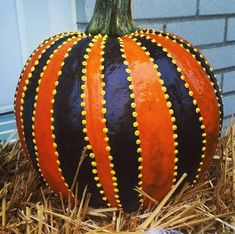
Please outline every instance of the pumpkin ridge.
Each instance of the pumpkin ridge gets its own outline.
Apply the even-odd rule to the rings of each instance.
[[[201,128],[202,123],[199,120],[201,116],[199,112],[197,112],[197,106],[193,104],[193,93],[182,78],[183,75],[181,69],[172,58],[170,54],[157,40],[157,38],[148,37],[148,39],[142,34],[143,37],[139,36],[136,37],[146,49],[149,53],[151,58],[154,58],[154,64],[156,64],[166,87],[169,97],[168,101],[171,107],[174,111],[174,116],[176,119],[175,124],[177,128],[174,132],[173,136],[174,140],[177,140],[178,145],[175,153],[179,160],[175,168],[176,179],[179,180],[185,171],[188,175],[186,181],[192,182],[196,175],[200,162],[202,153],[202,149],[204,146],[202,142],[204,140],[202,136],[204,132]],[[191,149],[187,148],[191,141]],[[191,154],[190,158],[187,156]]]
[[[31,53],[24,66],[20,75],[16,88],[14,96],[14,110],[16,113],[15,109],[16,105],[16,99],[18,91],[19,85],[21,81],[23,75],[31,59],[33,58],[37,51],[44,46],[50,41],[54,39],[55,38],[62,36],[66,34],[70,34],[72,33],[67,33],[61,32],[63,33],[59,33],[49,37],[41,42],[35,50]],[[72,34],[78,34],[78,32],[74,33]]]
[[[57,81],[60,74],[60,70],[63,65],[63,61],[66,56],[78,39],[75,36],[71,38],[68,38],[60,43],[59,46],[54,47],[52,52],[46,60],[45,65],[40,73],[40,77],[36,91],[33,115],[32,119],[33,121],[32,130],[33,128],[33,140],[35,153],[38,158],[38,166],[40,166],[40,170],[41,174],[46,180],[50,186],[51,190],[56,192],[61,191],[63,197],[74,199],[73,193],[71,192],[60,167],[60,162],[58,156],[57,146],[54,131],[54,122],[53,111],[52,111],[56,93],[55,87],[57,86]],[[55,60],[54,57],[60,54],[60,60]],[[42,147],[46,142],[47,148]],[[51,92],[46,93],[47,90]],[[46,156],[47,162],[45,159]]]
[[[197,60],[200,66],[202,66],[205,72],[207,72],[208,76],[209,80],[210,79],[212,87],[216,95],[218,101],[218,105],[220,112],[220,136],[221,134],[222,127],[223,121],[223,107],[222,98],[220,94],[220,92],[219,85],[213,72],[213,68],[211,67],[209,63],[201,52],[190,44],[191,43],[188,43],[182,39],[180,41],[177,37],[172,36],[176,41],[178,43],[184,46],[184,48],[186,48],[189,53],[191,53],[195,60]],[[170,39],[170,36],[169,37]]]
[[[200,167],[198,169],[198,173],[194,182],[196,182],[203,171],[204,166],[207,165],[213,155],[215,144],[212,144],[217,138],[219,135],[219,114],[218,103],[213,89],[211,89],[211,85],[206,73],[204,71],[195,60],[183,47],[164,37],[160,33],[159,36],[150,33],[150,37],[158,38],[158,42],[161,42],[161,44],[168,49],[173,59],[178,61],[178,64],[181,64],[181,70],[185,72],[184,80],[187,82],[188,86],[192,92],[194,98],[194,102],[197,107],[196,111],[201,114],[201,118],[198,120],[202,123],[201,127],[204,132],[202,135],[203,141],[204,146],[202,147],[203,153],[201,157]],[[207,100],[210,101],[210,109],[205,102],[205,96],[207,96]],[[209,113],[213,113],[214,118],[212,120]],[[203,96],[200,96],[200,92],[204,92],[204,96]],[[187,73],[188,68],[191,72],[191,75]],[[198,82],[200,82],[201,86],[198,86]],[[194,79],[195,76],[197,76],[197,80]],[[189,68],[189,66],[189,61],[191,65]],[[218,135],[216,134],[218,129]],[[211,135],[213,136],[211,139]],[[207,92],[204,91],[207,90]]]
[[[196,48],[188,42],[180,37],[173,34],[173,35],[169,33],[160,32],[153,30],[144,30],[144,32],[152,33],[154,34],[161,35],[166,38],[170,39],[172,41],[177,43],[182,46],[186,49],[188,53],[190,53],[193,57],[199,64],[199,65],[203,67],[204,72],[206,72],[211,82],[211,84],[216,95],[218,102],[218,106],[220,110],[220,135],[221,133],[223,121],[223,107],[222,98],[220,94],[220,92],[219,85],[213,72],[213,68],[211,67],[209,63],[206,59],[204,55]]]
[[[51,40],[48,40],[44,42],[46,43],[40,45],[36,50],[37,51],[32,54],[31,59],[28,60],[28,63],[23,70],[21,74],[20,80],[16,93],[17,100],[15,104],[16,120],[19,133],[21,141],[21,144],[25,154],[32,160],[34,166],[36,167],[37,171],[38,171],[37,163],[35,159],[35,157],[31,157],[28,155],[30,155],[27,148],[25,134],[24,130],[25,126],[24,119],[25,111],[25,107],[24,109],[25,103],[26,93],[28,88],[31,84],[31,79],[34,78],[33,76],[35,69],[38,65],[41,58],[43,54],[47,52],[49,47],[53,45],[54,45],[55,42],[64,37],[64,34],[62,34],[58,37],[51,37]],[[32,137],[30,134],[30,138]]]
[[[213,68],[211,67],[209,63],[204,56],[199,50],[183,39],[181,39],[175,35],[172,35],[168,33],[165,33],[165,35],[162,33],[163,36],[167,37],[182,46],[186,49],[188,53],[190,53],[195,60],[203,69],[203,71],[207,73],[207,77],[210,81],[214,94],[215,93],[218,104],[219,113],[220,119],[220,128],[219,137],[221,134],[222,127],[223,121],[223,109],[222,96],[220,95],[220,91],[218,81],[217,83],[216,77],[213,72]],[[207,156],[205,160],[206,162],[201,167],[202,172],[205,170],[205,166],[209,163],[208,160]]]
[[[140,146],[142,150],[141,155],[142,159],[141,178],[143,182],[142,186],[144,191],[157,200],[159,200],[163,198],[172,185],[174,162],[174,149],[175,151],[174,143],[171,116],[169,113],[169,109],[167,106],[165,96],[166,89],[162,83],[161,78],[160,80],[161,75],[154,67],[152,62],[149,57],[139,43],[137,43],[130,37],[122,37],[124,44],[125,54],[126,54],[130,69],[130,73],[134,87],[133,91],[135,96],[136,110],[140,141],[141,141]],[[145,200],[144,207],[148,206],[149,201]],[[135,58],[138,58],[138,63],[135,62]]]
[[[127,61],[123,58],[124,54],[124,51],[119,40],[113,37],[109,37],[106,42],[104,50],[103,61],[103,71],[104,99],[105,100],[104,104],[105,110],[104,117],[106,122],[106,126],[108,130],[106,134],[109,140],[110,152],[112,158],[113,168],[116,174],[117,179],[116,184],[119,191],[119,199],[124,210],[129,212],[137,209],[140,205],[138,193],[135,189],[140,181],[138,168],[140,165],[139,159],[141,150],[138,141],[138,136],[134,135],[138,128],[136,118],[136,113],[134,108],[135,104],[132,97],[133,93],[133,86],[130,81],[131,78],[128,72],[128,66]]]
[[[56,137],[56,142],[58,146],[59,158],[63,174],[70,188],[73,186],[74,179],[81,157],[83,150],[84,150],[85,155],[90,155],[93,153],[91,149],[87,149],[88,142],[87,135],[83,130],[86,126],[85,122],[84,107],[83,97],[84,93],[85,77],[83,73],[86,69],[85,61],[88,56],[87,50],[90,50],[90,44],[92,44],[92,38],[85,36],[75,44],[69,53],[68,57],[65,58],[63,67],[58,81],[58,85],[56,89],[57,94],[53,108],[54,108],[54,129]],[[91,165],[92,161],[91,157],[85,157],[85,158],[80,167],[77,180],[75,183],[79,180],[78,193],[78,197],[81,198],[85,187],[88,186],[88,192],[93,193],[89,201],[96,206],[105,206],[98,188],[97,188],[92,171],[93,169]]]
[[[106,112],[104,95],[105,91],[104,90],[105,83],[103,81],[103,66],[102,64],[106,37],[98,36],[96,42],[89,53],[87,58],[85,86],[84,95],[85,93],[84,102],[85,107],[84,111],[86,123],[87,135],[89,139],[88,148],[92,149],[93,153],[89,156],[93,159],[92,163],[94,176],[96,180],[96,184],[97,188],[99,188],[104,200],[107,202],[108,206],[116,206],[120,203],[117,189],[115,173],[116,173],[113,168],[112,159],[110,152],[109,140],[107,136],[108,129],[106,125],[106,120],[104,114]]]

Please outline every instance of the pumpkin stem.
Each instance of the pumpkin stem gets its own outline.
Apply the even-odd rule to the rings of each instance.
[[[88,34],[97,35],[97,34],[113,36],[120,36],[132,33],[140,30],[134,23],[132,18],[131,5],[131,0],[96,0],[96,3],[93,15],[91,20],[87,27],[85,32]]]

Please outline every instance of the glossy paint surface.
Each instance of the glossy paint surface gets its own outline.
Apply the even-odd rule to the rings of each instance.
[[[74,196],[70,190],[74,183],[74,179],[82,154],[85,149],[85,157],[75,182],[79,183],[78,194],[80,198],[86,185],[91,195],[91,205],[96,207],[113,206],[121,207],[126,211],[137,210],[143,201],[141,196],[135,191],[136,187],[146,192],[155,199],[159,201],[163,198],[185,171],[188,175],[187,181],[196,183],[212,159],[220,132],[220,126],[222,119],[222,108],[219,95],[213,85],[214,79],[212,71],[197,51],[184,42],[154,31],[147,31],[128,37],[124,36],[120,38],[96,36],[90,37],[73,34],[66,36],[52,38],[44,43],[35,53],[27,65],[20,81],[16,97],[16,117],[20,138],[24,152],[31,157],[34,164],[54,192],[63,194],[66,198]],[[144,206],[149,205],[146,199]]]

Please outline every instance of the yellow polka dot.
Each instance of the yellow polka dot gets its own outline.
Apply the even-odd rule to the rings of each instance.
[[[91,158],[95,158],[95,154],[94,153],[90,153],[89,156]]]
[[[168,101],[167,103],[167,107],[170,107],[168,108],[172,107],[172,103]]]
[[[97,169],[92,169],[92,173],[95,174],[97,174]]]
[[[132,115],[133,117],[137,117],[138,116],[137,112],[133,112]]]
[[[133,93],[131,93],[130,96],[130,98],[134,99],[135,98],[135,94]]]
[[[128,68],[125,69],[125,70],[128,74],[131,73],[131,70]]]
[[[111,151],[111,147],[110,146],[106,146],[106,151],[109,152]]]
[[[196,113],[200,113],[200,108],[196,108]]]
[[[169,112],[172,116],[174,114],[174,110],[170,109]]]
[[[84,116],[86,115],[86,111],[82,111],[81,113],[83,117]]]
[[[172,128],[172,130],[175,130],[173,131],[177,130],[177,126],[175,125],[173,125]]]
[[[108,132],[108,129],[107,128],[103,128],[103,132],[106,133]]]
[[[137,150],[137,153],[141,153],[142,151],[141,147],[140,149],[139,147]]]
[[[143,162],[143,158],[141,157],[139,157],[138,160],[138,162]]]
[[[174,159],[174,163],[176,163],[180,160],[177,158],[176,158]]]
[[[189,88],[189,84],[187,83],[186,83],[183,85],[187,88]]]
[[[127,79],[130,83],[132,81],[132,77],[128,76]]]
[[[114,175],[112,178],[112,181],[117,181],[117,179]]]
[[[193,96],[193,92],[191,91],[189,91],[189,96]]]
[[[205,129],[205,125],[201,125],[201,129]]]
[[[165,92],[167,91],[167,88],[166,87],[162,87],[162,91]]]
[[[87,145],[87,149],[90,150],[92,149],[92,146],[91,145]]]
[[[86,81],[87,79],[87,77],[85,76],[83,76],[81,77],[82,81]]]

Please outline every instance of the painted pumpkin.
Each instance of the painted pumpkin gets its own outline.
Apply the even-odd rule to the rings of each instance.
[[[87,29],[87,33],[61,33],[46,40],[35,50],[28,60],[21,75],[16,92],[15,105],[16,120],[23,151],[32,161],[54,193],[62,193],[63,197],[73,199],[76,193],[71,188],[78,181],[78,195],[80,198],[86,186],[91,194],[90,206],[99,207],[109,206],[120,207],[127,211],[135,210],[142,204],[143,198],[134,188],[143,190],[159,202],[185,172],[187,176],[186,181],[196,184],[202,172],[206,169],[214,154],[222,123],[222,104],[218,86],[212,69],[203,55],[188,42],[172,34],[150,30],[140,30],[134,26],[131,18],[130,1],[97,0],[94,15]],[[83,154],[85,159],[80,161]]]

